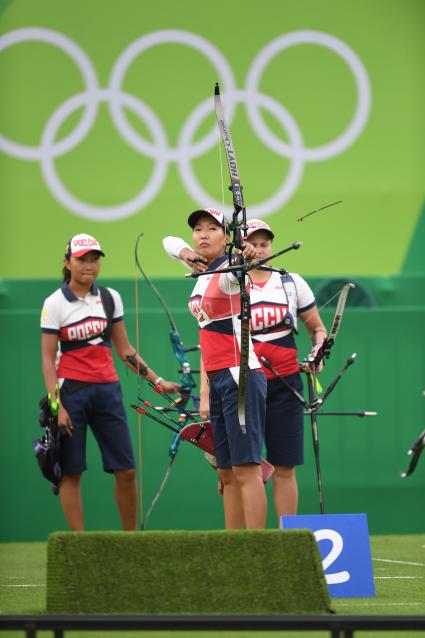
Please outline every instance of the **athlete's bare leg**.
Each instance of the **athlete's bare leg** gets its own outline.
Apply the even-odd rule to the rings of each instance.
[[[298,501],[298,489],[296,475],[294,467],[276,466],[272,476],[273,484],[273,494],[276,513],[278,522],[279,522],[282,515],[294,515],[297,513]]]
[[[81,473],[77,475],[66,475],[62,476],[59,491],[60,498],[63,511],[69,527],[73,531],[84,531],[84,523],[83,512],[80,488]]]
[[[238,481],[241,492],[245,523],[247,528],[264,528],[266,523],[267,505],[267,500],[261,472],[261,466],[257,464],[246,464],[232,467]]]
[[[137,491],[136,472],[133,468],[126,470],[118,470],[114,471],[115,479],[115,496],[120,514],[123,530],[130,531],[135,531],[137,528]]]
[[[218,474],[223,484],[223,501],[225,520],[225,525],[226,529],[240,529],[245,527],[244,511],[242,501],[242,496],[239,483],[231,467],[224,469],[218,469]]]

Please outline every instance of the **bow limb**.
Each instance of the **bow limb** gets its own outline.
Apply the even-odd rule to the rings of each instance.
[[[233,194],[234,212],[236,216],[236,222],[240,213],[242,213],[242,224],[238,223],[235,225],[239,226],[239,230],[243,230],[245,236],[247,231],[246,222],[246,210],[243,195],[243,189],[240,182],[239,174],[236,159],[236,155],[230,133],[225,120],[223,107],[221,102],[219,84],[216,82],[214,94],[214,101],[217,123],[222,137],[229,169],[231,184],[229,188]],[[242,246],[235,246],[239,248]]]
[[[404,472],[401,473],[401,477],[404,478],[412,474],[416,466],[422,452],[425,447],[425,429],[412,446],[408,451],[408,455],[412,457],[408,469]]]
[[[355,287],[355,284],[351,283],[347,283],[340,291],[333,296],[324,304],[318,309],[320,310],[331,302],[337,294],[339,296],[332,324],[328,335],[324,340],[321,346],[315,355],[308,358],[308,364],[315,370],[317,367],[324,358],[329,358],[331,350],[335,342],[337,334],[338,334],[349,290]]]
[[[177,329],[175,321],[164,299],[154,284],[144,270],[139,259],[138,250],[139,243],[143,236],[142,232],[136,240],[135,249],[135,261],[138,268],[144,279],[151,289],[161,305],[165,313],[170,326],[170,331],[169,335],[173,352],[181,368],[180,385],[181,400],[182,408],[186,405],[190,398],[192,390],[196,385],[191,372],[190,362],[186,354],[186,350]],[[183,421],[186,419],[183,410],[180,415]]]
[[[139,257],[138,251],[140,242],[143,237],[143,232],[137,238],[135,245],[135,262],[138,269],[146,282],[156,297],[164,311],[170,327],[170,340],[173,352],[181,368],[180,385],[181,398],[173,403],[178,412],[180,425],[185,425],[188,419],[185,407],[192,395],[192,390],[196,385],[191,372],[190,363],[186,355],[186,351],[177,329],[175,321],[164,299],[155,285],[151,280],[142,267]],[[178,447],[180,440],[180,428],[170,428],[175,434],[169,449],[169,453],[170,459],[161,483],[150,504],[142,520],[141,527],[142,530],[146,528],[153,509],[161,495],[169,479],[177,453]],[[143,413],[139,406],[132,406],[137,411],[139,415]],[[166,425],[164,421],[162,424]]]
[[[246,212],[243,194],[243,187],[241,186],[235,151],[230,133],[225,120],[223,107],[221,102],[219,84],[216,82],[214,93],[214,102],[217,121],[225,150],[231,182],[230,189],[232,193],[234,210],[232,221],[229,227],[233,234],[229,249],[229,265],[231,265],[231,257],[233,248],[243,251],[243,238],[247,235]],[[246,394],[249,366],[250,322],[250,297],[246,287],[244,267],[245,263],[243,257],[239,254],[238,261],[242,268],[234,272],[238,281],[240,292],[240,316],[241,326],[238,391],[238,414],[241,431],[246,434],[245,411]]]

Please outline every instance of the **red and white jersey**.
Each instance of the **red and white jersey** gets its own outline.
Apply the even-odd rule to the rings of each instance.
[[[98,288],[94,285],[89,293],[83,298],[77,298],[67,284],[63,284],[61,288],[57,290],[45,300],[41,317],[41,332],[59,335],[60,353],[57,369],[58,378],[65,378],[98,383],[117,381],[118,377],[113,362],[111,342],[103,340],[102,334],[107,326],[107,319]],[[122,301],[118,292],[108,287],[113,298],[115,307],[113,315],[113,323],[122,320],[124,315]]]
[[[211,371],[229,368],[235,378],[240,362],[240,347],[241,323],[238,317],[240,306],[239,285],[234,275],[229,273],[200,276],[189,300],[189,309],[198,322],[200,329],[200,345],[203,363],[206,371]],[[250,338],[249,351],[249,367],[253,369],[260,368],[261,366],[254,352],[253,344]],[[226,266],[228,262],[227,257],[223,256],[214,261],[209,267],[215,269]]]
[[[251,310],[251,318],[250,331],[254,344],[255,352],[259,358],[264,355],[280,375],[287,376],[299,371],[296,343],[293,337],[293,330],[297,331],[297,315],[315,306],[314,294],[305,280],[299,275],[295,273],[289,273],[283,276],[276,272],[271,272],[270,278],[263,284],[253,284],[250,288]],[[267,369],[263,369],[268,379],[274,378],[273,373]]]
[[[265,356],[283,377],[298,372],[297,349],[292,330],[297,330],[297,315],[315,306],[314,294],[305,280],[297,273],[290,273],[282,277],[279,273],[271,272],[270,278],[263,284],[251,284],[249,289],[251,305],[251,315],[250,330],[255,352],[258,358]],[[196,287],[190,301],[190,309],[197,319],[208,318],[219,319],[222,312],[232,316],[236,313],[228,310],[228,303],[221,293],[217,295],[217,284],[205,297],[203,289]],[[169,236],[164,238],[163,243],[166,252],[174,259],[185,265],[184,261],[178,256],[182,248],[191,248],[184,240],[177,237]],[[232,276],[234,294],[231,309],[239,311],[239,288]],[[211,356],[221,357],[221,348],[215,352],[216,334],[210,341]],[[273,372],[263,368],[268,379],[274,378]],[[226,326],[229,336],[231,331],[224,321],[220,326],[222,332]],[[202,339],[204,324],[200,322]],[[210,306],[214,306],[214,314],[210,312]],[[209,277],[199,277],[198,282]],[[229,347],[232,347],[229,337]],[[216,292],[216,298],[212,293]]]

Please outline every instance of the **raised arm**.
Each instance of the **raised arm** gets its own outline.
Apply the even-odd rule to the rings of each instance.
[[[207,260],[195,251],[181,238],[170,236],[168,236],[163,239],[163,246],[168,255],[172,258],[187,266],[190,270],[194,270],[200,272],[207,270]]]

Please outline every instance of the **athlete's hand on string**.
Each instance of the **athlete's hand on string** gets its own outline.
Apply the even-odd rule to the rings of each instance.
[[[174,394],[179,393],[180,389],[180,388],[179,384],[171,381],[167,381],[162,379],[157,383],[157,387],[158,385],[162,391],[168,394]]]
[[[257,251],[252,244],[248,243],[244,243],[246,244],[243,244],[243,249],[242,251],[238,250],[235,250],[236,254],[242,254],[243,258],[249,263],[250,263],[258,258],[258,253]]]
[[[60,404],[58,414],[58,426],[61,430],[61,433],[64,433],[69,436],[72,436],[72,432],[73,428],[72,422],[68,412],[67,413],[66,409]]]
[[[316,356],[322,345],[322,343],[318,343],[320,344],[315,344],[312,348],[310,354],[308,355],[308,359],[313,358],[313,360]],[[323,359],[321,359],[318,365],[315,366],[315,368],[314,373],[318,374],[322,371],[323,367]],[[313,363],[308,361],[307,361],[305,365],[305,370],[306,368],[309,372],[313,372]]]
[[[180,251],[179,256],[191,270],[199,272],[205,272],[208,268],[208,264],[207,260],[194,250],[185,247]]]

